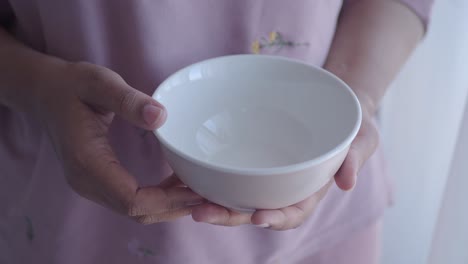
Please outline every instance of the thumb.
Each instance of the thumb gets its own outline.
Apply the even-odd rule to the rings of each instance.
[[[79,70],[87,81],[79,94],[82,100],[91,105],[109,111],[114,112],[126,120],[143,129],[152,130],[159,128],[164,123],[167,116],[165,108],[158,102],[151,97],[137,90],[126,83],[120,75],[106,68],[86,63],[83,63],[83,69]]]
[[[364,118],[360,130],[352,143],[347,156],[344,161],[341,167],[335,175],[335,180],[338,187],[343,190],[350,190],[355,186],[357,179],[357,175],[364,164],[371,156],[375,151],[379,143],[379,134],[376,126],[374,122],[371,118]]]

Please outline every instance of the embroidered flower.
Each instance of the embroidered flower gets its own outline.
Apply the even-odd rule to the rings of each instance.
[[[262,46],[258,40],[257,40],[253,42],[251,46],[252,53],[257,54],[259,53],[262,48]]]
[[[271,43],[275,42],[278,37],[278,33],[275,31],[273,31],[269,33],[269,39],[270,43]]]
[[[308,42],[300,43],[295,42],[284,39],[284,37],[277,31],[271,31],[268,36],[268,41],[265,37],[261,37],[261,39],[260,40],[256,40],[252,43],[251,47],[252,53],[257,54],[259,54],[263,49],[268,48],[278,48],[274,51],[280,51],[283,47],[287,47],[306,46],[310,44]]]

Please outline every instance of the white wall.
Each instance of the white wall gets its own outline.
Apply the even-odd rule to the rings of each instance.
[[[466,203],[468,196],[467,188],[468,182],[468,102],[465,106],[464,118],[462,122],[457,141],[451,168],[447,182],[440,210],[436,227],[434,231],[434,237],[432,243],[429,261],[430,264],[461,263],[468,263],[468,206]]]
[[[383,264],[418,264],[427,263],[440,204],[451,162],[467,95],[468,87],[468,0],[437,0],[434,7],[432,21],[429,31],[424,41],[402,71],[385,98],[382,113],[382,133],[390,170],[395,180],[396,198],[394,207],[389,210],[385,216],[383,260]]]

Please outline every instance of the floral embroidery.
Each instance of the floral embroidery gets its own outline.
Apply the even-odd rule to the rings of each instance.
[[[276,52],[277,51],[281,50],[283,47],[287,47],[306,46],[310,44],[308,42],[302,43],[298,43],[286,40],[284,38],[278,31],[273,31],[269,33],[268,40],[264,37],[263,37],[259,40],[255,40],[251,45],[251,49],[252,53],[257,54],[259,54],[263,49],[270,48],[277,48]]]
[[[262,46],[258,40],[257,40],[253,42],[251,46],[252,51],[254,54],[258,54],[262,48]]]
[[[271,43],[277,40],[279,36],[278,33],[279,32],[274,31],[272,32],[270,32],[269,37],[269,42]]]
[[[35,235],[32,222],[30,218],[27,216],[25,216],[26,226],[26,235],[27,239],[31,242],[34,240]]]

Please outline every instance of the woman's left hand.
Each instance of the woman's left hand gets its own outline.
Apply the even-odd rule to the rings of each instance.
[[[335,182],[339,188],[346,191],[352,189],[356,183],[357,175],[360,169],[367,159],[374,153],[379,141],[379,134],[375,122],[370,113],[363,107],[363,117],[361,127],[355,139],[352,144],[343,164],[332,180],[331,180],[321,189],[306,199],[296,204],[284,208],[273,210],[258,210],[252,214],[235,212],[227,208],[214,204],[203,204],[192,209],[192,216],[195,221],[225,226],[235,226],[247,224],[252,224],[257,226],[274,230],[285,230],[297,228],[312,214],[317,207],[319,203],[326,194],[331,185]]]

